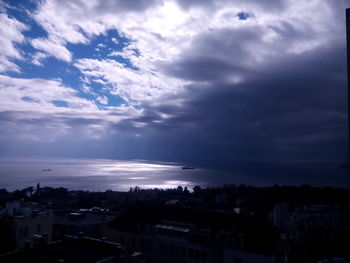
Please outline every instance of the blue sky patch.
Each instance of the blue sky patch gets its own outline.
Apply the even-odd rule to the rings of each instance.
[[[29,102],[33,102],[38,103],[39,101],[33,98],[27,96],[20,98],[24,101]]]
[[[51,103],[55,105],[57,107],[68,107],[68,103],[66,101],[58,100],[52,100]]]
[[[244,12],[240,12],[235,16],[237,16],[239,20],[246,20],[250,17],[252,16],[248,13]]]
[[[101,34],[94,37],[90,39],[90,43],[86,44],[81,43],[77,44],[68,43],[67,46],[68,50],[74,54],[74,59],[85,58],[95,58],[93,59],[103,58],[107,57],[111,52],[116,51],[120,51],[129,44],[129,40],[120,36],[116,30],[108,30],[105,34]]]

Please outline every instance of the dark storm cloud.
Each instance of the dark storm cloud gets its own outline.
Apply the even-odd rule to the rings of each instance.
[[[272,161],[270,162],[297,160],[305,162],[325,160],[344,161],[346,157],[346,99],[345,50],[343,45],[332,43],[332,45],[312,50],[298,55],[286,53],[263,67],[252,71],[227,63],[226,58],[220,56],[221,50],[211,55],[218,57],[212,60],[198,56],[189,58],[184,55],[175,65],[166,67],[168,74],[200,82],[187,86],[181,97],[186,98],[181,106],[164,106],[153,108],[140,119],[124,121],[123,127],[136,133],[140,132],[147,140],[153,154],[162,153],[162,156],[177,156],[179,160],[193,160],[209,166],[218,163],[237,166],[237,162]],[[234,84],[224,81],[237,72],[247,77],[242,83]],[[153,114],[157,111],[174,115],[168,119],[162,119],[160,115]],[[137,121],[147,125],[141,129],[134,126]],[[238,57],[245,57],[243,52]],[[197,45],[197,53],[201,52]],[[138,141],[143,142],[142,136]],[[209,51],[208,46],[204,50]]]
[[[200,34],[192,40],[190,47],[181,54],[178,59],[166,64],[160,64],[160,68],[164,70],[166,74],[187,80],[198,81],[224,82],[235,77],[240,77],[252,79],[256,73],[255,71],[260,69],[255,67],[257,63],[261,58],[259,53],[266,49],[269,55],[263,59],[267,61],[283,61],[282,63],[290,63],[284,57],[286,54],[286,49],[308,40],[315,38],[315,33],[310,27],[306,26],[298,30],[289,22],[281,20],[279,24],[273,25],[267,25],[267,28],[275,32],[280,39],[274,43],[273,47],[269,47],[263,37],[266,32],[266,28],[261,26],[255,26],[240,28],[225,28],[210,30],[204,33]]]
[[[264,28],[258,27],[239,29],[225,29],[209,31],[196,37],[189,48],[174,62],[163,66],[167,74],[194,82],[187,87],[184,95],[186,102],[177,109],[164,107],[157,110],[165,112],[175,112],[175,116],[151,126],[155,133],[163,130],[168,132],[164,136],[170,141],[177,137],[177,146],[183,156],[193,156],[213,163],[217,160],[232,162],[243,160],[320,160],[325,159],[342,161],[346,159],[346,99],[345,44],[338,39],[331,39],[318,47],[298,53],[288,52],[286,49],[318,37],[309,24],[297,29],[291,22],[280,20],[280,23],[267,26],[279,36],[279,40],[270,48],[262,38]],[[257,53],[265,48],[272,53],[264,58],[264,64],[255,63]],[[241,77],[243,81],[235,84],[229,81],[234,77]],[[339,15],[344,10],[334,8]]]
[[[139,106],[141,110],[136,110],[129,105],[130,115],[124,116],[124,110],[92,115],[75,115],[73,108],[71,114],[33,115],[24,118],[23,112],[1,112],[0,119],[1,123],[11,123],[7,128],[8,134],[22,126],[21,133],[36,134],[33,129],[39,130],[38,134],[44,141],[23,142],[16,139],[15,143],[6,147],[9,152],[23,151],[31,154],[33,149],[40,154],[50,154],[66,156],[151,159],[183,162],[208,167],[234,167],[241,175],[258,174],[268,180],[281,171],[292,177],[294,173],[311,172],[303,166],[288,170],[280,162],[301,163],[340,162],[346,160],[346,86],[344,17],[344,10],[336,4],[345,5],[345,1],[323,3],[316,18],[324,14],[330,19],[326,27],[320,29],[313,19],[310,6],[304,11],[297,3],[288,10],[288,1],[273,0],[263,1],[253,0],[245,1],[247,9],[239,10],[240,1],[179,1],[183,12],[194,8],[203,7],[200,11],[208,17],[213,16],[213,27],[206,19],[203,27],[191,23],[182,25],[185,33],[188,25],[189,43],[184,43],[175,55],[160,57],[157,63],[145,63],[157,74],[176,79],[175,83],[187,83],[182,87],[169,87],[169,94],[166,89],[161,95],[142,99]],[[102,1],[86,14],[91,16],[114,13],[139,12],[142,19],[142,12],[156,6],[160,1],[143,1]],[[177,44],[170,35],[158,33],[156,27],[140,37],[157,36],[156,41],[148,45],[145,53],[140,49],[140,55],[148,59],[149,51],[159,43]],[[57,134],[58,140],[47,140],[43,133],[53,132],[60,128],[70,130],[65,134]],[[104,129],[102,137],[95,136],[93,140],[85,134],[94,133],[95,128]],[[239,11],[252,15],[245,21],[241,21],[236,17]],[[75,8],[79,10],[84,2],[77,2]],[[134,86],[131,80],[126,89],[132,90]],[[308,15],[299,16],[293,12],[304,12]],[[117,89],[124,83],[114,83]],[[143,41],[135,36],[135,43]],[[178,36],[174,33],[174,39],[182,38]],[[220,12],[211,11],[217,8]],[[113,73],[113,68],[107,68]]]
[[[258,27],[254,27],[246,29],[224,29],[209,31],[198,36],[192,41],[191,45],[177,60],[167,64],[160,65],[166,74],[179,78],[188,80],[197,81],[224,82],[235,77],[247,77],[251,70],[246,66],[254,60],[254,54],[251,43],[256,43],[261,42],[260,36],[262,29]]]
[[[214,57],[209,57],[203,56],[195,57],[191,56],[193,57],[186,58],[171,65],[165,65],[164,67],[167,73],[172,76],[180,78],[185,79],[196,81],[216,81],[226,77],[228,74],[233,75],[233,74],[242,72],[242,68],[236,66],[227,62]]]

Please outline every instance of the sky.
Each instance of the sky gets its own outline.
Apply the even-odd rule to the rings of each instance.
[[[0,157],[55,157],[136,159],[176,161],[188,164],[216,167],[244,166],[277,167],[281,164],[329,164],[346,162],[347,156],[347,116],[345,10],[350,4],[348,0],[239,0],[176,0],[172,1],[152,0],[90,0],[55,1],[51,0],[0,1]]]

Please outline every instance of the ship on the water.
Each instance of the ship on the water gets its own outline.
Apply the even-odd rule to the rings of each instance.
[[[195,167],[187,166],[183,166],[182,169],[197,169]]]

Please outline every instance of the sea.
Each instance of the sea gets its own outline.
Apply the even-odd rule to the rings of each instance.
[[[221,186],[225,184],[264,186],[268,186],[276,184],[285,185],[296,185],[307,184],[321,186],[348,187],[348,171],[340,169],[337,165],[326,165],[322,167],[309,165],[300,165],[289,167],[282,165],[274,165],[272,170],[267,164],[261,165],[246,166],[244,169],[240,168],[227,169],[194,167],[197,169],[182,169],[184,163],[168,162],[161,162],[141,160],[82,159],[74,159],[56,158],[52,159],[34,158],[0,158],[0,189],[4,188],[10,191],[36,185],[56,187],[63,187],[73,190],[104,191],[109,189],[117,191],[127,191],[132,187],[138,186],[142,188],[174,188],[178,186],[187,187],[191,190],[196,184],[202,187],[215,186]]]

